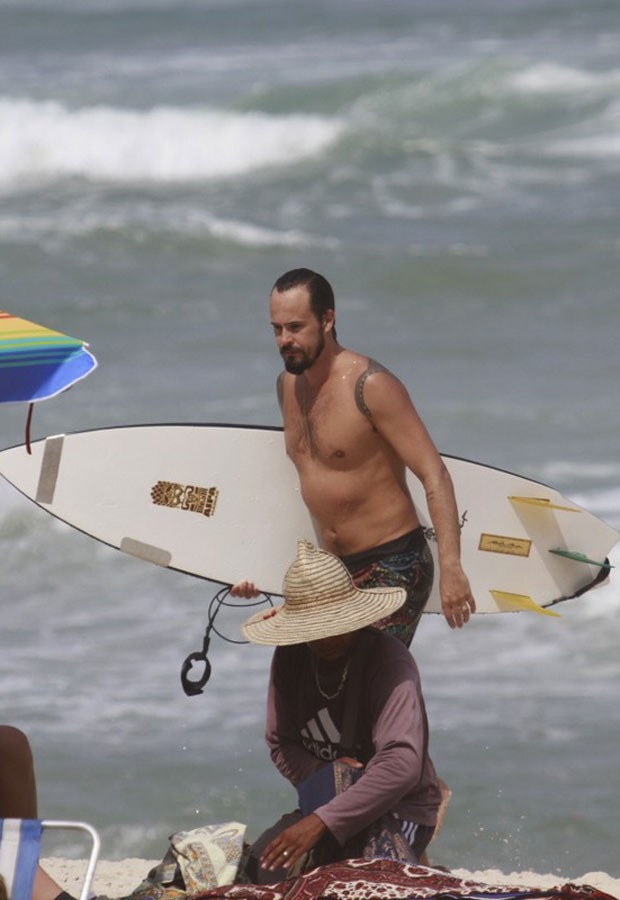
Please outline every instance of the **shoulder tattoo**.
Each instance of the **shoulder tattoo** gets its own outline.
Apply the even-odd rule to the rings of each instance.
[[[368,419],[372,419],[372,414],[365,402],[363,394],[365,382],[369,376],[377,372],[381,372],[389,374],[389,371],[383,366],[374,360],[370,359],[367,369],[358,377],[355,386],[355,401],[358,408],[363,415]]]

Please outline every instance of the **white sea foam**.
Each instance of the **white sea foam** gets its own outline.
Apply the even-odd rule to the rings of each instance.
[[[341,123],[324,117],[307,115],[274,116],[253,112],[239,113],[206,108],[179,108],[162,106],[141,110],[99,106],[71,109],[58,102],[42,102],[6,97],[0,100],[0,182],[8,186],[28,180],[53,180],[66,177],[79,177],[106,182],[137,182],[174,183],[214,179],[244,174],[268,166],[292,165],[321,153],[341,134]]]
[[[68,204],[55,214],[19,215],[0,216],[0,230],[5,237],[19,243],[36,243],[56,246],[62,238],[78,238],[105,232],[115,233],[124,232],[129,240],[140,242],[152,234],[172,234],[192,240],[204,240],[205,237],[246,247],[315,247],[337,249],[338,240],[309,233],[299,229],[275,229],[239,218],[218,216],[205,209],[189,209],[185,206],[162,203],[156,204],[130,204],[121,208],[86,211]]]
[[[557,93],[563,94],[598,91],[607,93],[616,89],[620,84],[620,69],[594,72],[550,62],[539,62],[525,68],[511,76],[508,83],[512,88],[524,93],[539,94]]]
[[[595,159],[602,160],[620,158],[620,133],[611,134],[607,133],[585,137],[579,137],[548,143],[545,149],[547,155],[567,157],[577,159]]]

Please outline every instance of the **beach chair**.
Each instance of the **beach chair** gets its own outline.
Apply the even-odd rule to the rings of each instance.
[[[24,819],[0,819],[0,874],[4,881],[8,900],[31,900],[35,874],[40,857],[43,830],[63,830],[80,831],[88,837],[90,848],[87,865],[79,900],[87,900],[90,890],[100,850],[100,839],[96,830],[87,823],[75,821]]]

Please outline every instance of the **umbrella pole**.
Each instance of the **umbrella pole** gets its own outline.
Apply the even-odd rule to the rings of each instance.
[[[31,445],[31,426],[34,407],[34,402],[29,404],[26,426],[25,440],[27,453],[30,455],[32,454]]]

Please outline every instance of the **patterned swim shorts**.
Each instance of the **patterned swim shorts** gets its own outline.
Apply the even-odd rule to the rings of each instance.
[[[365,551],[340,557],[358,588],[393,587],[404,587],[407,593],[405,604],[390,616],[376,623],[375,627],[396,637],[409,648],[432,587],[434,572],[433,558],[421,526],[414,530],[396,539]]]

